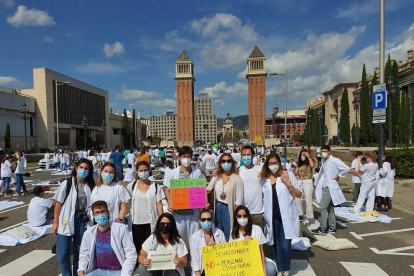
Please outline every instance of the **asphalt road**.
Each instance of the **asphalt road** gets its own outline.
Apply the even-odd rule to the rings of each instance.
[[[361,276],[380,275],[405,276],[414,275],[414,223],[413,216],[399,210],[393,209],[386,214],[397,219],[388,224],[384,223],[348,223],[337,216],[338,221],[344,222],[343,226],[337,225],[338,232],[333,237],[348,239],[360,248],[347,250],[329,251],[313,246],[306,251],[293,251],[292,258],[293,260],[304,260],[299,263],[307,265],[307,270],[302,269],[298,272],[291,275],[306,276],[328,276],[332,275],[339,276]],[[55,242],[55,236],[51,234],[28,244],[10,247],[0,246],[0,276],[5,275],[17,276],[22,275],[33,275],[58,276],[60,272],[56,256],[49,253]],[[27,220],[27,205],[34,196],[30,194],[16,198],[10,198],[14,201],[24,201],[25,204],[0,211],[0,232],[4,232],[6,228],[19,224]],[[56,181],[63,176],[54,176],[49,172],[33,172],[33,176],[24,179],[36,182],[52,179]],[[319,219],[319,209],[315,207],[315,218]],[[267,256],[273,256],[269,247],[265,251]],[[298,269],[298,262],[294,261],[293,269]],[[302,223],[301,230],[310,232]],[[27,183],[29,192],[35,187]],[[349,201],[352,195],[345,194]],[[54,194],[46,194],[47,199]],[[0,201],[10,199],[1,197]],[[352,271],[352,266],[356,267],[356,271]],[[352,263],[343,265],[341,262]],[[358,235],[364,235],[357,240]]]

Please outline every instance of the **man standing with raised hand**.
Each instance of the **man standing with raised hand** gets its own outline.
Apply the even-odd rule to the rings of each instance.
[[[346,201],[346,200],[339,186],[338,179],[346,176],[351,169],[339,159],[331,155],[331,150],[329,145],[322,145],[321,150],[322,162],[320,171],[316,183],[315,196],[320,209],[321,215],[320,227],[311,231],[315,234],[322,235],[326,235],[326,233],[336,233],[336,219],[334,210],[334,206],[338,205]]]

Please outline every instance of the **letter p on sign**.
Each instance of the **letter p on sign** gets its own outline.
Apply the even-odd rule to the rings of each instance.
[[[386,91],[382,90],[384,91],[380,91],[373,93],[373,109],[379,109],[386,108],[387,104]]]

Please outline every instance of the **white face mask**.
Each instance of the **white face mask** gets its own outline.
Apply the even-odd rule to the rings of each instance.
[[[303,161],[305,161],[306,160],[306,156],[303,156],[302,154],[301,159]]]
[[[237,220],[240,226],[244,227],[245,226],[248,224],[248,218],[237,218]]]
[[[328,157],[328,153],[327,152],[323,152],[322,153],[321,152],[322,158],[326,159]]]
[[[269,166],[268,165],[269,170],[273,173],[277,172],[279,169],[279,165],[277,164]]]
[[[189,167],[191,164],[191,159],[187,158],[183,159],[181,159],[181,164],[185,167]]]

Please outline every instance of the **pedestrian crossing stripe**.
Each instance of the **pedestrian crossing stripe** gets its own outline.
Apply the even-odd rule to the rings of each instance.
[[[55,256],[50,250],[33,250],[25,255],[11,262],[4,266],[0,270],[0,276],[9,276],[11,275],[16,276],[20,276],[26,273],[50,259]]]
[[[2,253],[8,250],[6,249],[0,249],[0,253]]]
[[[370,263],[352,262],[340,262],[345,268],[352,276],[390,276],[382,270],[379,266],[374,263]]]

